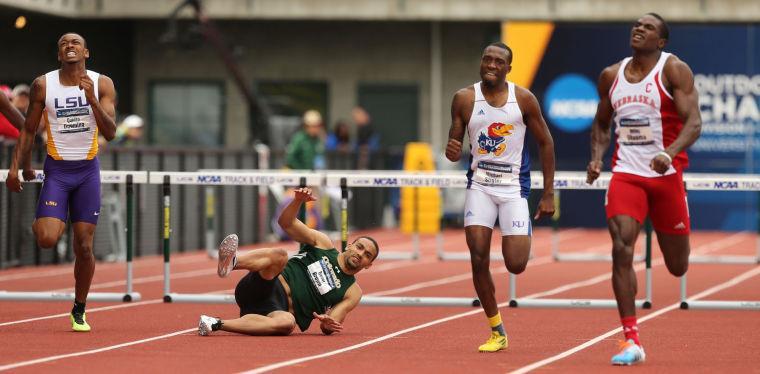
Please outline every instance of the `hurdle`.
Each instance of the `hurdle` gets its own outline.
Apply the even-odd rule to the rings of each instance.
[[[481,305],[479,299],[462,297],[417,297],[363,296],[359,304],[371,306],[443,306],[466,307],[477,307]],[[339,186],[341,190],[341,236],[342,240],[341,251],[344,251],[347,245],[348,229],[348,187],[357,185],[366,186],[370,183],[366,176],[360,176],[345,174],[327,174],[325,180],[326,186]],[[402,185],[409,184],[416,185],[409,177],[421,178],[421,183],[432,184],[439,183],[443,178],[439,175],[427,173],[413,173],[404,172],[400,173],[384,174],[383,178],[395,178]],[[418,257],[406,256],[397,256],[415,260]],[[417,240],[415,250],[419,254],[419,244]],[[381,182],[378,186],[389,186]]]
[[[555,261],[560,262],[611,262],[612,258],[611,254],[606,254],[575,252],[568,252],[562,253],[560,250],[560,232],[559,227],[561,196],[563,189],[582,190],[607,190],[611,177],[611,173],[607,172],[602,173],[593,184],[586,183],[586,173],[580,172],[555,172],[555,203],[557,213],[552,218],[552,256]],[[638,262],[645,261],[645,254],[635,254],[633,261]],[[541,186],[534,184],[531,188],[541,188]],[[534,176],[530,179],[533,180]]]
[[[518,298],[516,290],[517,279],[516,275],[510,272],[509,275],[509,306],[513,308],[523,307],[536,308],[589,308],[593,309],[612,308],[617,308],[617,301],[614,299],[561,299],[539,298]],[[645,224],[646,239],[645,242],[645,253],[644,258],[646,270],[645,277],[645,299],[638,299],[634,301],[636,308],[645,309],[652,309],[652,265],[651,246],[652,230],[650,221],[648,219]]]
[[[134,191],[132,186],[136,183],[146,183],[148,179],[148,173],[143,171],[100,171],[101,184],[125,184],[127,202],[126,247],[127,251],[126,266],[126,289],[124,293],[90,292],[87,297],[87,301],[98,302],[126,302],[139,301],[141,297],[140,293],[133,291],[133,241],[132,237],[133,227],[133,199]],[[0,290],[0,301],[73,301],[75,297],[75,292],[40,292],[8,291]],[[27,182],[40,183],[44,181],[44,173],[37,172],[34,180]],[[7,178],[8,170],[0,171],[0,182],[4,182]],[[20,170],[19,178],[23,181]]]
[[[466,187],[466,177],[461,173],[454,174],[449,173],[415,172],[391,171],[372,171],[364,172],[360,175],[339,171],[326,173],[325,178],[326,187],[340,187],[343,195],[348,193],[346,188],[365,187],[383,187],[387,188],[410,187]],[[382,252],[379,258],[385,260],[414,260],[420,258],[420,239],[416,223],[412,237],[412,252]],[[442,252],[443,238],[440,232],[436,235],[437,251],[441,257]],[[347,205],[347,201],[344,197],[341,202],[342,216],[347,213],[342,205]],[[414,221],[417,222],[417,209],[414,209]],[[347,220],[342,217],[342,226],[347,225]],[[470,254],[466,253],[467,258],[468,260]],[[342,235],[346,232],[342,228]]]
[[[161,185],[162,191],[162,204],[163,208],[161,212],[163,225],[162,233],[164,265],[163,300],[167,303],[175,302],[182,303],[235,303],[234,295],[218,294],[194,294],[172,293],[170,286],[170,262],[171,252],[170,248],[171,228],[171,185],[207,185],[267,186],[273,184],[278,184],[286,186],[318,186],[322,184],[323,175],[319,173],[305,172],[272,172],[248,171],[244,172],[226,171],[210,171],[206,172],[150,172],[147,183],[155,185]]]
[[[694,191],[760,191],[760,175],[702,174],[685,174],[684,179],[687,189]],[[754,301],[728,300],[724,301],[712,300],[694,300],[687,297],[687,273],[681,277],[680,283],[681,309],[728,310],[760,310],[760,300]],[[759,217],[756,239],[756,255],[752,256],[724,255],[708,255],[690,256],[689,263],[712,264],[741,264],[760,265],[760,219]]]

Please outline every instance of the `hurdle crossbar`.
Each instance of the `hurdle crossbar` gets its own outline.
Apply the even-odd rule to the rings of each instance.
[[[477,298],[439,297],[402,297],[380,296],[363,296],[359,304],[373,306],[434,306],[477,307],[481,305]],[[342,250],[345,250],[347,243],[344,239],[348,237],[348,218],[347,205],[348,189],[351,184],[347,175],[342,175],[337,179],[331,181],[340,186],[342,199],[341,208],[341,237],[344,238]],[[416,256],[411,258],[417,258],[419,253],[418,235],[414,235]],[[442,240],[442,235],[438,234],[439,240]],[[417,221],[415,215],[415,231]]]
[[[140,293],[133,291],[133,244],[132,240],[133,222],[133,183],[146,183],[148,179],[148,173],[143,171],[100,171],[101,184],[126,184],[127,205],[126,246],[127,251],[126,272],[126,289],[124,293],[89,292],[87,296],[87,301],[100,302],[124,302],[139,301],[141,297]],[[75,297],[75,292],[27,291],[8,291],[0,290],[0,301],[73,301]],[[40,183],[44,181],[44,173],[38,171],[35,175],[35,179],[27,182]],[[0,182],[4,182],[7,178],[8,170],[0,171]],[[20,180],[24,181],[20,170],[19,175]]]
[[[693,191],[706,190],[711,191],[760,191],[760,175],[752,174],[743,175],[725,174],[698,174],[684,174],[684,181],[687,189]],[[685,273],[680,280],[681,309],[735,310],[760,310],[760,300],[753,301],[747,300],[726,300],[722,301],[710,300],[692,300],[687,297],[687,277]],[[760,236],[756,242],[756,254],[752,256],[724,255],[704,255],[690,256],[689,263],[712,264],[739,264],[760,265]],[[760,234],[760,216],[758,222],[758,234]]]
[[[327,172],[324,179],[327,187],[339,187],[344,188],[341,183],[345,183],[345,188],[363,187],[382,187],[387,188],[410,187],[466,187],[466,177],[461,173],[410,172],[396,171],[368,171],[361,174],[353,174],[343,171]],[[399,252],[383,251],[378,258],[385,260],[414,260],[420,258],[420,238],[416,223],[412,236],[412,252],[404,251]],[[417,221],[417,209],[413,209],[415,224]],[[438,239],[439,251],[441,252],[442,240]]]
[[[250,171],[209,171],[199,172],[149,172],[147,184],[162,185],[162,202],[163,208],[161,213],[163,225],[162,237],[163,241],[164,271],[163,298],[164,302],[215,303],[228,303],[227,297],[231,297],[234,303],[234,296],[214,294],[192,294],[172,293],[170,282],[170,264],[171,252],[170,248],[171,228],[171,185],[229,185],[266,186],[272,184],[280,184],[286,186],[318,186],[322,184],[323,175],[319,173],[294,171],[290,172]]]
[[[516,276],[510,272],[509,283],[510,307],[551,308],[590,308],[594,309],[609,308],[617,308],[617,301],[614,299],[575,299],[535,298],[518,298],[516,290]],[[652,230],[650,222],[647,219],[645,227],[646,234],[645,259],[646,264],[645,283],[645,299],[635,300],[635,307],[643,309],[651,309],[652,305],[652,275],[651,246]]]

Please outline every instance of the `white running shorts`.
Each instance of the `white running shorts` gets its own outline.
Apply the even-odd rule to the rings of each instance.
[[[527,200],[526,198],[509,199],[491,195],[475,189],[467,189],[466,196],[464,214],[464,226],[478,225],[488,227],[493,229],[498,215],[502,236],[517,235],[532,235],[532,229]]]

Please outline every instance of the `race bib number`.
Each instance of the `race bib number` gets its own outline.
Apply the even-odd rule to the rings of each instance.
[[[650,124],[648,119],[644,118],[621,118],[619,125],[619,130],[618,134],[621,145],[645,145],[654,144],[654,138]]]
[[[307,270],[309,274],[312,283],[321,295],[325,294],[336,288],[335,279],[330,268],[330,263],[324,258],[319,261],[313,263],[307,266]]]
[[[477,168],[473,174],[473,180],[482,185],[506,185],[512,180],[512,166],[510,165],[493,163],[482,161],[478,163]]]

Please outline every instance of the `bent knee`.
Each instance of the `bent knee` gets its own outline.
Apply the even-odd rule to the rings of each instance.
[[[56,235],[48,232],[44,232],[37,235],[37,245],[42,248],[50,248],[54,247],[57,243],[59,239]]]
[[[295,329],[297,325],[295,318],[292,314],[288,313],[285,315],[280,315],[275,319],[275,323],[274,328],[276,334],[281,335],[290,335]]]
[[[508,271],[516,275],[521,273],[525,271],[527,266],[527,262],[521,262],[519,263],[511,263],[506,265]]]
[[[680,277],[684,275],[688,270],[688,263],[685,263],[687,264],[672,266],[668,266],[668,269],[671,274],[677,277]]]
[[[278,248],[274,251],[273,262],[275,266],[285,267],[288,261],[289,257],[288,258],[288,253],[285,249],[279,248]]]

